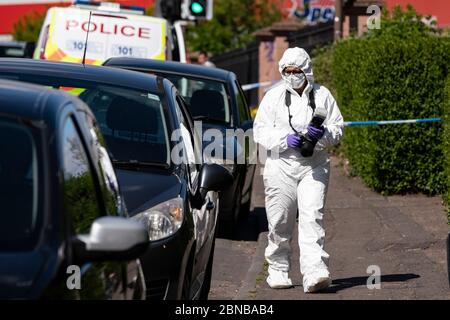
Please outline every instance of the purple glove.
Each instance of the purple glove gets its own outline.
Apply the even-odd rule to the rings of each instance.
[[[296,134],[289,134],[287,137],[287,146],[291,148],[299,148],[301,146],[301,142],[300,137]]]
[[[312,126],[308,126],[307,128],[307,132],[310,137],[315,139],[318,140],[324,136],[325,130],[323,126],[319,127],[321,128],[316,128]]]

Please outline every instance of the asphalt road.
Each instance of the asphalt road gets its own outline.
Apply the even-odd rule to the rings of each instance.
[[[264,261],[264,251],[267,241],[267,223],[265,216],[262,178],[258,173],[255,177],[252,211],[248,220],[241,222],[235,239],[217,239],[214,261],[213,276],[210,299],[388,299],[450,299],[449,283],[447,275],[445,242],[449,229],[444,207],[440,197],[429,197],[422,195],[393,196],[385,197],[365,187],[359,178],[350,178],[345,173],[345,167],[339,159],[332,157],[332,169],[326,209],[325,224],[327,233],[325,247],[330,256],[330,269],[333,279],[333,284],[326,292],[318,294],[304,294],[299,270],[297,236],[294,231],[291,277],[295,286],[291,289],[273,290],[265,282],[267,266]],[[375,268],[381,271],[380,289],[368,289],[367,282]]]

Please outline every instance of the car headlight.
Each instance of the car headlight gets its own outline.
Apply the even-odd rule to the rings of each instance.
[[[152,241],[159,240],[171,236],[179,230],[182,224],[184,215],[183,210],[183,200],[181,197],[177,197],[159,204],[132,217],[134,219],[141,222],[147,227],[149,235],[149,240]]]

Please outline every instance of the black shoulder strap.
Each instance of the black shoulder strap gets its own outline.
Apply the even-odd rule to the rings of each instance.
[[[312,88],[311,91],[309,93],[309,101],[310,107],[312,108],[313,114],[316,108],[314,93],[314,91]],[[291,92],[288,90],[286,90],[285,99],[285,105],[288,107],[290,107],[291,103]]]
[[[288,90],[286,90],[285,99],[285,103],[287,107],[290,107],[291,103],[291,92]]]
[[[314,94],[314,90],[313,87],[309,93],[309,97],[310,107],[312,108],[313,114],[315,111],[316,107]]]

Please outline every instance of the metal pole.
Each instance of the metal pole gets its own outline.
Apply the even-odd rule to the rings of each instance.
[[[342,38],[342,34],[343,16],[343,9],[342,11],[343,4],[343,0],[335,0],[335,8],[334,27],[334,40],[336,41]]]
[[[161,0],[156,0],[155,4],[155,8],[154,15],[156,17],[162,17],[161,2]]]

